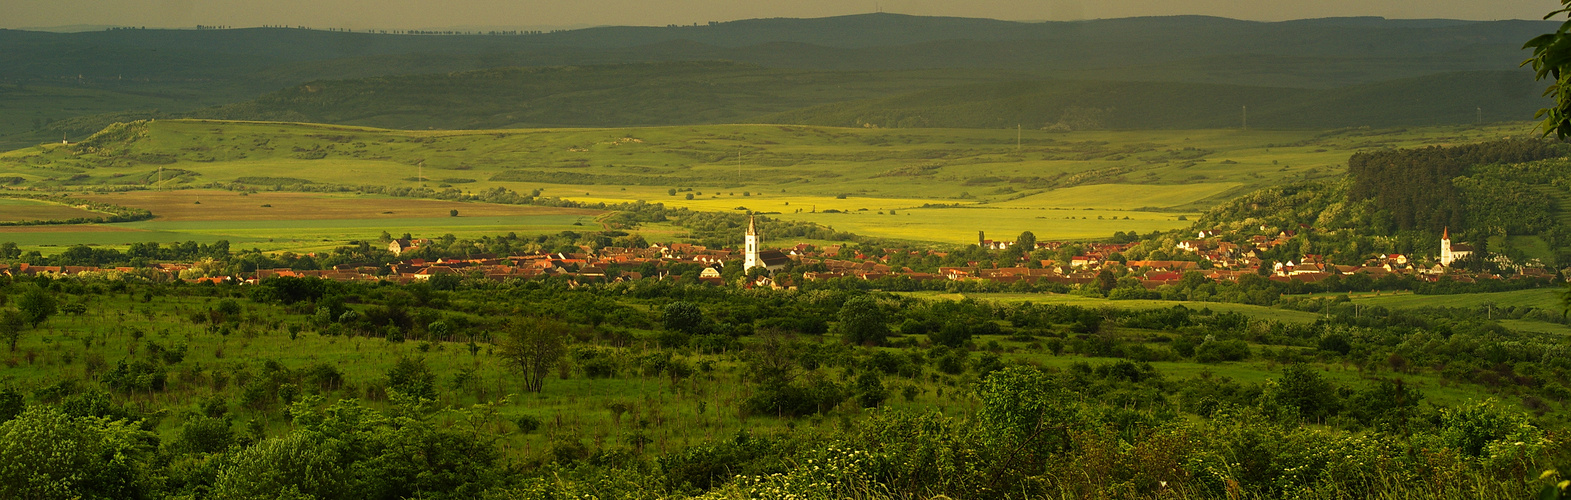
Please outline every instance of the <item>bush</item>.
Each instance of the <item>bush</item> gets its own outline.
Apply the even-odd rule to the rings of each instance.
[[[316,432],[298,431],[281,438],[267,440],[237,452],[230,462],[220,470],[212,489],[214,498],[350,498],[357,485],[352,476],[341,464],[341,452],[333,445],[337,443]]]
[[[743,402],[743,410],[748,413],[759,415],[774,415],[792,417],[803,416],[821,413],[834,408],[844,401],[847,396],[843,387],[824,377],[818,372],[812,372],[806,379],[789,383],[765,385],[758,392]]]
[[[171,448],[180,453],[216,453],[226,450],[234,444],[235,438],[229,419],[204,416],[195,416],[184,423],[180,429],[177,437]]]
[[[863,408],[877,408],[888,398],[888,392],[882,383],[877,373],[872,371],[863,371],[857,377],[855,387],[858,401]]]
[[[388,387],[406,395],[422,399],[433,400],[437,399],[436,386],[436,377],[422,359],[416,358],[402,357],[387,371]]]
[[[1242,340],[1208,340],[1195,348],[1195,360],[1202,363],[1214,363],[1228,361],[1241,361],[1250,357],[1250,350],[1247,343]]]
[[[519,431],[526,434],[531,433],[538,429],[543,424],[537,417],[530,415],[521,415],[514,420],[515,425],[519,428]]]

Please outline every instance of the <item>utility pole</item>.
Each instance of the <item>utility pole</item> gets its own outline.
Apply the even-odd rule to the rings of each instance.
[[[423,160],[418,163],[417,176],[421,187],[424,188],[425,186],[425,180],[423,176]]]
[[[1242,127],[1245,131],[1248,129],[1247,120],[1247,105],[1242,107]]]
[[[1477,107],[1477,123],[1482,124],[1484,120],[1483,121],[1482,111],[1481,107]]]
[[[738,181],[739,185],[743,183],[742,173],[743,159],[743,151],[739,146],[738,155]]]

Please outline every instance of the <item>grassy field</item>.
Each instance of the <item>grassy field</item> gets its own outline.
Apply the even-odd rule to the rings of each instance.
[[[450,233],[460,237],[476,237],[509,233],[536,234],[600,227],[594,220],[604,211],[580,209],[454,202],[369,196],[338,196],[306,193],[264,192],[251,194],[209,190],[183,190],[175,191],[142,191],[87,195],[91,200],[147,209],[158,215],[152,220],[129,223],[57,226],[0,227],[0,240],[37,247],[50,254],[72,244],[125,245],[136,242],[213,241],[224,239],[251,249],[304,251],[327,250],[351,240],[377,239],[383,230],[395,234],[411,232],[425,236],[439,236]],[[449,216],[451,210],[459,210],[459,217]]]
[[[99,213],[74,207],[36,200],[0,198],[0,222],[43,220],[53,220],[104,216]]]
[[[0,175],[22,177],[22,187],[77,190],[161,184],[167,188],[246,179],[256,182],[453,188],[471,192],[498,187],[587,202],[648,201],[706,211],[756,211],[872,236],[946,243],[973,242],[977,231],[1011,236],[1030,229],[1044,239],[1093,239],[1121,231],[1147,232],[1188,226],[1186,218],[1233,194],[1280,183],[1338,176],[1351,152],[1375,148],[1472,142],[1523,133],[1527,124],[1387,130],[1294,131],[1214,130],[1067,132],[958,129],[863,129],[764,125],[728,125],[610,129],[542,129],[466,131],[398,131],[358,127],[280,123],[160,120],[130,129],[132,140],[105,138],[84,146],[55,144],[0,153]],[[195,203],[203,194],[176,190],[172,193],[103,194],[95,198],[151,207],[161,218],[137,230],[164,231],[157,223],[192,219],[254,220],[279,218],[278,213],[309,213],[312,220],[442,217],[451,206],[438,202],[364,202],[259,192],[251,198]],[[460,213],[494,215],[477,207],[465,207]],[[529,225],[520,221],[499,221],[484,226]],[[189,232],[213,229],[182,226],[169,231]],[[296,199],[317,199],[316,205],[300,206]],[[432,220],[417,229],[441,228]],[[250,232],[246,237],[277,238]]]
[[[1406,292],[1373,294],[1349,294],[1350,298],[1356,303],[1372,306],[1381,306],[1395,308],[1428,307],[1482,307],[1492,303],[1495,307],[1528,306],[1544,309],[1558,309],[1561,303],[1560,296],[1565,290],[1560,288],[1543,288],[1505,292],[1467,294],[1457,295],[1418,295]]]
[[[599,215],[603,211],[580,209],[560,208],[362,196],[336,196],[306,193],[270,192],[254,193],[208,190],[183,190],[179,191],[154,191],[122,192],[88,196],[90,200],[149,210],[156,214],[155,221],[179,222],[196,221],[285,221],[363,219],[370,221],[381,219],[450,218],[450,210],[459,210],[460,217],[507,217],[549,215]]]
[[[1054,294],[974,293],[913,292],[907,294],[916,297],[956,300],[972,299],[979,300],[990,300],[1008,303],[1013,302],[1030,302],[1034,303],[1071,305],[1083,307],[1106,307],[1120,309],[1138,310],[1171,308],[1180,305],[1193,309],[1209,309],[1216,312],[1234,312],[1257,319],[1303,323],[1316,321],[1318,314],[1245,304],[1175,301],[1143,300],[1110,300],[1072,295]]]

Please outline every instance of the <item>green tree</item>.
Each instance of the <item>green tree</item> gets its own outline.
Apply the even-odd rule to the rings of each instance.
[[[447,323],[440,321],[430,323],[427,327],[427,331],[429,335],[429,338],[437,340],[445,340],[451,332]]]
[[[1035,235],[1030,231],[1023,231],[1017,238],[1015,244],[1015,248],[1024,253],[1027,254],[1035,250],[1037,239]]]
[[[1117,287],[1117,278],[1109,269],[1103,269],[1097,274],[1096,279],[1097,287],[1101,292],[1106,293]]]
[[[1313,369],[1300,364],[1296,364],[1287,367],[1274,386],[1269,388],[1263,398],[1262,406],[1275,405],[1275,409],[1288,410],[1302,420],[1312,422],[1321,422],[1339,412],[1340,403],[1336,386]]]
[[[15,351],[22,332],[26,325],[26,319],[23,313],[17,310],[7,309],[0,312],[0,337],[6,341],[11,351]]]
[[[1544,95],[1555,99],[1555,106],[1538,110],[1535,118],[1542,120],[1540,127],[1544,135],[1553,134],[1562,139],[1571,136],[1571,20],[1567,20],[1556,32],[1538,36],[1528,41],[1523,48],[1533,49],[1533,56],[1522,64],[1532,66],[1537,80],[1552,80]],[[1550,19],[1561,14],[1571,15],[1571,0],[1561,0],[1563,8],[1547,14],[1544,19]]]
[[[0,425],[0,498],[31,499],[118,498],[147,498],[152,492],[150,475],[145,469],[151,458],[156,438],[131,422],[88,417],[73,417],[52,406],[33,406],[17,417]]]
[[[882,344],[889,333],[886,316],[882,308],[875,299],[869,296],[864,295],[850,299],[843,304],[838,314],[839,323],[838,327],[845,341],[852,344]]]
[[[512,321],[498,339],[499,355],[522,374],[526,391],[539,393],[542,389],[544,380],[567,352],[568,325],[559,321],[542,318],[519,318]]]
[[[995,492],[1009,489],[996,484],[1000,479],[1030,475],[1024,471],[1040,471],[1048,456],[1070,444],[1069,431],[1078,419],[1077,406],[1061,383],[1036,368],[1025,366],[1015,366],[991,372],[977,387],[977,395],[983,405],[977,415],[981,433],[987,441],[995,460],[990,476]]]
[[[662,321],[665,329],[681,332],[689,335],[698,333],[703,324],[704,318],[702,310],[695,304],[679,301],[667,305],[662,311]]]
[[[888,398],[888,393],[876,370],[864,370],[858,376],[855,383],[855,388],[857,395],[857,399],[863,408],[875,408],[881,405]]]
[[[55,299],[50,293],[35,285],[28,285],[21,296],[16,299],[16,304],[25,320],[35,328],[57,312],[57,304]]]

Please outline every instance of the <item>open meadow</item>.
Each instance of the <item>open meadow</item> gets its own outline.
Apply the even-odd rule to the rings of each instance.
[[[332,125],[188,120],[162,120],[119,126],[77,145],[50,144],[0,154],[0,175],[21,179],[14,188],[98,192],[92,199],[153,210],[156,220],[124,226],[152,239],[189,234],[200,239],[222,235],[278,242],[278,232],[242,224],[227,229],[218,220],[368,220],[367,232],[311,229],[331,223],[299,224],[301,240],[407,232],[504,230],[546,231],[586,220],[530,220],[508,209],[433,201],[355,196],[360,187],[453,189],[470,193],[499,188],[586,203],[650,202],[696,210],[764,213],[875,237],[949,244],[974,242],[977,231],[1008,237],[1030,230],[1043,239],[1079,240],[1103,238],[1115,232],[1149,232],[1187,227],[1187,219],[1223,200],[1261,187],[1340,176],[1350,153],[1368,149],[1471,142],[1525,133],[1527,124],[1383,130],[1291,131],[1233,130],[1053,132],[1044,130],[862,129],[774,125],[721,125],[611,129],[550,129],[462,131],[401,131]],[[28,246],[69,244],[65,237],[30,235],[17,242]],[[188,189],[210,185],[242,187],[250,198]],[[348,191],[331,197],[281,192],[328,189]],[[392,228],[391,220],[428,218],[427,222]],[[437,222],[450,209],[460,209],[458,220]],[[498,217],[481,224],[463,220],[467,215]],[[199,220],[214,224],[173,226],[168,223]],[[120,241],[99,233],[95,242]],[[113,193],[127,189],[155,189],[127,194]]]
[[[0,222],[14,222],[68,219],[90,217],[99,217],[103,214],[75,207],[66,206],[54,203],[26,199],[0,198]]]
[[[50,254],[74,244],[119,246],[131,243],[193,241],[208,243],[224,240],[245,248],[305,252],[331,249],[349,241],[377,239],[383,231],[395,234],[410,232],[427,237],[452,234],[458,237],[482,237],[509,233],[540,234],[600,227],[594,220],[605,212],[598,210],[461,202],[387,197],[280,192],[249,193],[217,190],[189,189],[185,190],[116,192],[83,196],[92,201],[148,210],[156,214],[152,220],[112,224],[26,226],[0,227],[0,240],[39,248]],[[40,202],[27,202],[55,210],[81,210]]]

